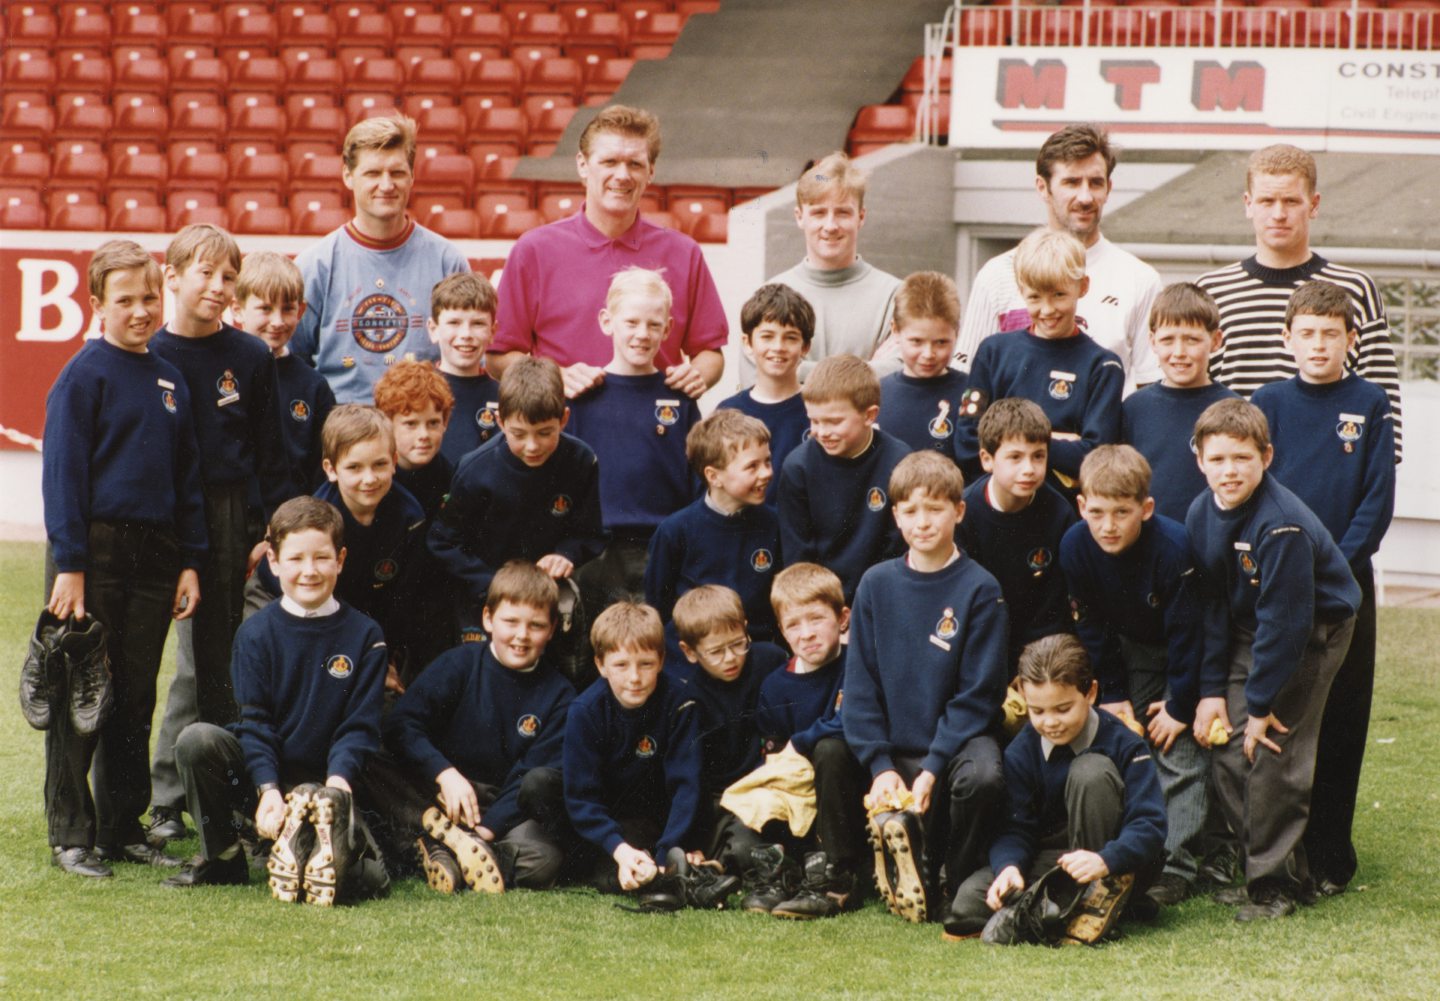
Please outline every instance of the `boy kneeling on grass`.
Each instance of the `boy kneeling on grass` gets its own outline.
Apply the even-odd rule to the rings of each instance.
[[[388,878],[362,820],[352,813],[351,785],[369,754],[376,752],[388,652],[378,624],[333,597],[344,558],[341,515],[330,503],[303,496],[281,504],[271,521],[267,537],[271,569],[279,577],[283,596],[248,619],[237,632],[231,669],[241,720],[227,728],[199,721],[184,728],[176,744],[177,767],[186,792],[186,809],[200,826],[201,853],[164,885],[171,887],[248,883],[248,865],[239,837],[238,817],[252,813],[260,837],[274,839],[268,864],[272,894],[279,900],[331,906],[340,898],[377,896],[388,890]]]

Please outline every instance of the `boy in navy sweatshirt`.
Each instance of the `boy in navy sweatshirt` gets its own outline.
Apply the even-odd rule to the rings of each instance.
[[[895,294],[892,326],[903,368],[882,379],[880,426],[903,441],[911,450],[934,449],[948,456],[953,453],[953,436],[968,380],[966,374],[950,367],[960,321],[960,302],[954,280],[938,272],[918,272],[907,277]]]
[[[598,461],[587,444],[561,431],[569,420],[560,368],[550,359],[522,358],[510,365],[501,381],[498,413],[503,435],[465,457],[456,471],[447,498],[429,531],[429,549],[459,583],[456,602],[461,632],[466,638],[482,636],[480,610],[496,570],[511,558],[532,561],[554,579],[567,578],[603,549]]]
[[[739,594],[752,638],[769,641],[777,636],[769,600],[770,583],[781,559],[778,516],[764,503],[772,476],[768,430],[761,421],[735,410],[719,410],[695,426],[687,436],[686,450],[691,469],[707,485],[703,497],[662,521],[651,541],[645,575],[645,598],[668,623],[678,598],[699,585],[719,584]]]
[[[964,552],[997,578],[1008,607],[1009,635],[1006,678],[1012,675],[1022,647],[1043,636],[1073,629],[1065,584],[1058,562],[1060,542],[1067,530],[1079,520],[1075,511],[1045,478],[1051,426],[1040,406],[1028,400],[1012,398],[993,403],[979,422],[980,459],[986,474],[965,490],[966,515],[957,538]]]
[[[883,805],[908,791],[914,802],[910,808],[876,816],[877,880],[892,912],[910,921],[925,922],[939,898],[942,865],[953,885],[982,864],[1003,789],[998,727],[1009,674],[1006,653],[1007,614],[999,583],[955,545],[955,531],[966,511],[963,476],[948,458],[928,450],[911,454],[897,466],[889,484],[895,519],[910,549],[906,555],[875,566],[864,575],[855,602],[846,667],[843,721],[846,739],[871,778],[867,803]]]
[[[290,352],[288,344],[305,309],[303,276],[290,258],[272,251],[256,251],[245,256],[236,281],[232,314],[236,327],[261,338],[274,357],[278,398],[282,415],[281,428],[296,493],[311,493],[323,480],[320,436],[324,421],[337,402],[327,381],[311,366]]]
[[[1076,323],[1076,308],[1090,285],[1085,273],[1085,247],[1068,231],[1043,228],[1032,233],[1015,249],[1014,274],[1030,315],[1031,329],[987,337],[976,353],[970,372],[966,403],[955,437],[955,455],[968,476],[976,474],[979,448],[978,421],[991,401],[1019,396],[1037,402],[1051,422],[1050,479],[1071,500],[1080,462],[1094,446],[1119,440],[1124,368],[1118,356],[1094,342]]]
[[[426,321],[430,340],[437,345],[440,353],[439,371],[449,385],[454,401],[453,415],[444,430],[440,451],[451,467],[456,467],[465,455],[497,436],[499,431],[498,408],[499,384],[484,369],[485,353],[493,335],[497,301],[496,291],[484,275],[467,270],[449,275],[436,284],[431,291],[431,317]]]
[[[1212,402],[1237,396],[1232,390],[1211,380],[1208,363],[1212,353],[1219,349],[1222,338],[1219,309],[1210,295],[1193,283],[1175,283],[1163,289],[1151,307],[1149,341],[1162,373],[1162,381],[1141,388],[1122,402],[1121,440],[1135,447],[1147,460],[1153,472],[1152,489],[1156,513],[1182,523],[1194,497],[1205,490],[1205,480],[1195,461],[1192,433],[1196,419]]]
[[[1072,635],[1058,634],[1027,645],[1019,664],[1019,680],[1031,723],[1007,746],[1004,757],[1005,801],[1003,828],[989,849],[989,867],[979,869],[963,881],[944,921],[947,939],[976,936],[1015,895],[1056,865],[1087,889],[1084,906],[1100,923],[1095,939],[1117,920],[1131,891],[1141,892],[1162,864],[1166,823],[1164,804],[1150,747],[1113,715],[1094,710],[1098,687],[1084,646]],[[1007,934],[990,935],[986,937],[1003,945],[1019,940]]]
[[[687,688],[661,673],[666,648],[659,614],[647,606],[621,601],[604,610],[593,623],[591,640],[601,679],[576,698],[566,721],[562,769],[566,809],[570,821],[592,858],[593,881],[603,892],[636,892],[654,881],[673,850],[682,854],[698,840],[703,801],[699,706]]]
[[[557,620],[558,591],[552,578],[532,563],[512,560],[496,573],[484,605],[483,624],[490,641],[486,644],[464,644],[446,652],[427,667],[385,718],[382,731],[390,754],[372,758],[364,779],[368,796],[393,827],[416,842],[430,887],[446,894],[467,886],[476,891],[499,892],[510,886],[537,889],[552,886],[561,868],[564,809],[560,772],[562,739],[574,689],[543,657]]]
[[[618,273],[610,284],[599,324],[613,343],[613,360],[603,369],[604,381],[575,400],[571,412],[571,432],[592,448],[599,460],[602,520],[609,539],[606,550],[577,577],[588,613],[594,615],[615,601],[637,599],[644,594],[644,576],[650,540],[661,521],[691,502],[698,493],[684,454],[686,437],[701,416],[696,401],[683,394],[677,395],[653,362],[672,325],[672,295],[663,275],[633,266]]]
[[[1236,920],[1273,919],[1293,912],[1298,895],[1311,893],[1311,878],[1303,845],[1323,713],[1331,684],[1349,646],[1362,594],[1349,565],[1323,523],[1289,490],[1265,472],[1273,457],[1266,418],[1254,405],[1238,399],[1214,403],[1198,420],[1194,435],[1209,489],[1194,500],[1185,523],[1204,584],[1205,647],[1194,733],[1202,746],[1216,747],[1212,759],[1214,791],[1223,814],[1242,843],[1245,860],[1245,892],[1220,891],[1220,902],[1241,904]],[[1243,732],[1217,741],[1220,730],[1228,735],[1243,720]]]
[[[112,714],[99,732],[82,736],[73,731],[67,698],[50,690],[51,720],[46,732],[45,809],[53,862],[67,872],[88,877],[111,876],[106,859],[162,864],[169,858],[147,844],[139,819],[150,797],[147,752],[157,676],[170,619],[183,620],[194,614],[200,594],[198,574],[207,546],[198,454],[188,388],[180,372],[147,348],[162,316],[162,273],[150,254],[131,241],[109,241],[96,250],[87,269],[91,308],[98,320],[103,338],[87,342],[65,366],[47,396],[42,473],[47,549],[47,611],[59,619],[95,617],[104,626],[114,697]]]
[[[864,572],[871,566],[903,551],[903,541],[887,511],[887,487],[892,471],[909,451],[902,441],[875,427],[880,405],[880,383],[869,365],[854,355],[844,354],[821,360],[806,381],[803,394],[813,436],[790,454],[782,470],[779,506],[782,551],[787,562],[815,562],[839,575],[847,601],[851,600]]]
[[[353,811],[352,790],[369,755],[377,750],[387,653],[378,624],[333,596],[345,557],[341,516],[333,506],[312,497],[298,497],[281,505],[270,522],[268,560],[284,595],[246,620],[237,634],[232,666],[236,695],[242,709],[240,721],[223,728],[203,721],[188,725],[177,742],[176,757],[186,792],[187,809],[200,827],[200,853],[164,885],[179,888],[211,884],[245,884],[249,867],[240,839],[240,817],[253,814],[256,832],[274,841],[268,862],[271,892],[278,900],[331,906],[339,899],[378,895],[389,885],[362,819]]]
[[[1394,428],[1386,390],[1346,370],[1357,336],[1353,302],[1339,286],[1319,281],[1303,284],[1290,298],[1283,335],[1300,371],[1293,379],[1261,387],[1251,399],[1268,419],[1276,454],[1270,472],[1316,514],[1338,545],[1360,587],[1362,597],[1349,650],[1334,679],[1321,723],[1311,807],[1305,842],[1311,873],[1320,894],[1340,893],[1354,876],[1357,860],[1351,836],[1358,783],[1364,756],[1375,671],[1376,615],[1372,561],[1393,516],[1396,471],[1392,456]]]
[[[783,283],[760,286],[741,309],[741,349],[754,366],[755,384],[720,402],[718,409],[734,409],[761,420],[770,431],[771,461],[775,470],[781,469],[790,453],[804,441],[811,428],[801,391],[799,371],[814,338],[815,317],[812,305],[799,293]],[[776,476],[767,493],[766,503],[774,508],[778,497],[778,480]]]
[[[224,725],[237,717],[229,670],[232,640],[243,616],[245,579],[262,558],[264,521],[279,503],[296,493],[282,434],[275,361],[264,343],[221,321],[222,312],[232,304],[242,260],[238,245],[228,233],[212,225],[198,224],[182,228],[166,249],[165,280],[176,301],[173,318],[155,337],[150,349],[181,371],[189,391],[199,449],[209,551],[199,576],[204,601],[178,629],[177,663],[152,761],[151,839],[161,841],[184,834],[179,814],[185,798],[174,763],[174,743],[183,727],[198,719]]]
[[[1191,731],[1197,698],[1203,635],[1197,577],[1184,525],[1154,513],[1150,467],[1141,454],[1129,445],[1102,445],[1082,462],[1080,504],[1085,523],[1073,526],[1062,539],[1060,555],[1078,635],[1098,676],[1100,707],[1121,717],[1133,729],[1138,729],[1137,717],[1147,721],[1165,800],[1168,825],[1165,869],[1147,893],[1159,905],[1175,905],[1189,895],[1197,873],[1196,852],[1206,817],[1209,758],[1194,741]]]

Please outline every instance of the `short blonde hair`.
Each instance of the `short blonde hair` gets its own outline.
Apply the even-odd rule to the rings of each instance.
[[[460,310],[473,310],[490,314],[492,320],[497,311],[497,294],[495,288],[485,276],[475,272],[466,271],[450,274],[437,283],[431,291],[431,318],[438,321],[442,311],[447,309]]]
[[[391,366],[374,386],[373,395],[376,407],[392,420],[407,413],[418,413],[428,405],[433,405],[447,423],[454,408],[455,399],[447,380],[430,364],[418,361],[402,361]]]
[[[602,132],[611,132],[624,136],[643,139],[646,143],[650,166],[654,166],[661,151],[661,137],[658,119],[648,111],[624,105],[613,105],[603,109],[584,127],[578,141],[579,151],[583,157],[589,157],[594,137]]]
[[[959,295],[955,282],[947,275],[933,271],[924,271],[911,274],[902,283],[895,295],[893,310],[895,329],[902,329],[906,323],[918,320],[937,319],[958,330],[960,322],[961,310]]]
[[[242,256],[237,241],[226,231],[209,223],[195,223],[182,228],[170,242],[166,251],[166,265],[181,273],[196,259],[230,264],[238,273],[242,268]]]
[[[746,628],[747,622],[742,601],[734,590],[720,585],[710,584],[693,588],[679,598],[673,609],[672,620],[680,641],[693,648],[707,636],[724,627]]]
[[[638,650],[655,652],[663,659],[665,655],[664,628],[657,610],[649,605],[625,601],[610,605],[598,615],[591,629],[591,642],[597,663],[601,662],[609,653],[619,650]]]
[[[923,490],[931,497],[944,498],[952,503],[959,503],[963,501],[965,486],[963,474],[952,459],[932,449],[926,449],[908,454],[894,469],[888,484],[892,506],[908,500],[915,490]]]
[[[1078,238],[1069,232],[1042,227],[1031,232],[1017,247],[1013,259],[1014,274],[1019,285],[1042,292],[1055,290],[1069,283],[1082,281],[1086,275],[1086,256],[1085,247]]]
[[[1314,194],[1318,181],[1317,165],[1313,155],[1295,146],[1287,144],[1274,144],[1255,151],[1249,158],[1246,175],[1246,192],[1253,191],[1253,180],[1256,174],[1277,175],[1298,175],[1304,180],[1309,194]]]
[[[673,308],[673,294],[663,275],[658,271],[632,266],[619,271],[613,276],[607,291],[605,301],[605,310],[613,312],[620,300],[626,296],[646,296],[661,299],[664,303],[667,314]]]
[[[110,240],[98,247],[92,255],[87,270],[87,281],[89,293],[102,303],[106,301],[106,283],[110,274],[121,271],[141,270],[145,278],[147,289],[161,290],[164,282],[163,271],[151,254],[132,240]]]
[[[415,165],[417,143],[417,128],[414,120],[402,114],[395,114],[390,116],[367,118],[354,125],[346,135],[342,148],[342,156],[345,168],[352,171],[356,168],[361,154],[368,151],[402,150],[411,168]]]
[[[816,563],[803,562],[790,565],[776,575],[771,587],[770,600],[777,619],[781,619],[787,609],[815,602],[823,603],[832,609],[838,617],[846,610],[842,582],[834,572]]]
[[[395,449],[393,427],[389,418],[376,407],[351,403],[336,406],[327,417],[322,430],[322,457],[333,465],[337,464],[352,447],[365,441],[381,438],[388,442],[392,455]]]
[[[880,382],[869,364],[852,354],[837,354],[824,359],[818,363],[802,387],[802,396],[805,403],[820,404],[838,401],[848,402],[861,413],[880,404]]]
[[[717,410],[690,429],[686,439],[686,455],[691,469],[703,479],[705,468],[710,467],[722,469],[743,449],[753,444],[768,444],[772,438],[768,427],[760,420],[736,410],[726,408]]]
[[[833,192],[838,192],[845,197],[854,197],[859,208],[863,208],[868,178],[866,174],[854,165],[844,152],[835,151],[806,167],[796,185],[796,202],[799,207],[817,201]]]
[[[1142,502],[1150,496],[1152,471],[1149,463],[1139,451],[1127,444],[1098,445],[1083,459],[1079,472],[1079,493],[1087,497],[1128,498]]]
[[[242,307],[251,296],[257,296],[272,304],[304,305],[305,299],[305,288],[304,279],[298,267],[289,257],[274,251],[256,251],[245,256],[236,281],[236,300]]]

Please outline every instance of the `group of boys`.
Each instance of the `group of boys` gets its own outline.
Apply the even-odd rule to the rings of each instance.
[[[743,908],[789,918],[829,917],[857,904],[871,878],[896,915],[943,922],[948,936],[1015,940],[1025,893],[1058,866],[1107,929],[1126,901],[1178,904],[1207,873],[1227,883],[1226,849],[1243,863],[1243,884],[1222,894],[1243,920],[1282,915],[1318,893],[1340,893],[1355,871],[1349,832],[1364,737],[1326,695],[1337,676],[1368,700],[1374,658],[1373,591],[1360,588],[1394,507],[1393,441],[1385,392],[1346,370],[1355,310],[1343,289],[1313,281],[1292,296],[1284,327],[1300,373],[1243,401],[1209,381],[1220,316],[1203,289],[1173,284],[1154,301],[1150,342],[1164,379],[1123,399],[1125,366],[1075,324],[1086,285],[1084,245],[1066,231],[1038,230],[1013,255],[1031,325],[983,340],[967,375],[950,368],[961,314],[954,281],[931,271],[909,276],[894,295],[892,335],[902,368],[882,380],[856,355],[831,355],[800,378],[816,326],[813,306],[786,284],[763,285],[741,310],[742,346],[756,381],[706,417],[654,364],[671,324],[671,293],[662,274],[631,267],[615,276],[597,313],[614,355],[594,387],[569,403],[555,362],[521,357],[495,382],[483,370],[497,299],[483,276],[455,273],[434,286],[429,326],[441,363],[396,361],[374,387],[375,406],[336,405],[322,378],[287,361],[286,344],[305,306],[300,272],[279,254],[241,255],[228,233],[200,225],[183,229],[169,248],[162,279],[176,294],[176,315],[159,334],[161,270],[139,246],[116,240],[94,253],[88,283],[102,331],[61,373],[47,403],[45,487],[53,617],[93,615],[107,626],[116,708],[99,734],[83,735],[57,715],[47,734],[46,809],[56,864],[81,875],[109,876],[109,860],[179,867],[138,817],[174,823],[181,800],[149,799],[148,728],[167,617],[191,622],[159,745],[200,833],[200,854],[165,881],[172,886],[247,882],[251,859],[264,858],[275,897],[324,905],[383,893],[406,845],[436,890],[542,888],[568,878],[635,895],[642,909],[719,906],[744,883]],[[36,675],[32,699],[60,696]]]

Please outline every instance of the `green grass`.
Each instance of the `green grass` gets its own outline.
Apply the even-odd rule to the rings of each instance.
[[[804,925],[738,913],[630,915],[588,890],[442,898],[415,880],[401,882],[387,900],[331,911],[278,905],[258,880],[247,887],[165,891],[160,871],[120,865],[114,880],[92,882],[65,875],[48,863],[41,798],[44,741],[24,724],[13,692],[40,591],[41,547],[6,543],[0,549],[0,658],[7,666],[0,712],[0,998],[336,998],[469,998],[495,994],[523,998],[865,998],[1048,997],[1126,999],[1435,997],[1440,968],[1440,818],[1436,761],[1440,760],[1439,611],[1382,609],[1379,682],[1356,832],[1362,868],[1351,893],[1259,928],[1237,926],[1226,908],[1192,899],[1149,927],[1128,926],[1123,941],[1093,950],[1002,949],[940,942],[938,927],[905,925],[872,904],[858,914]]]

